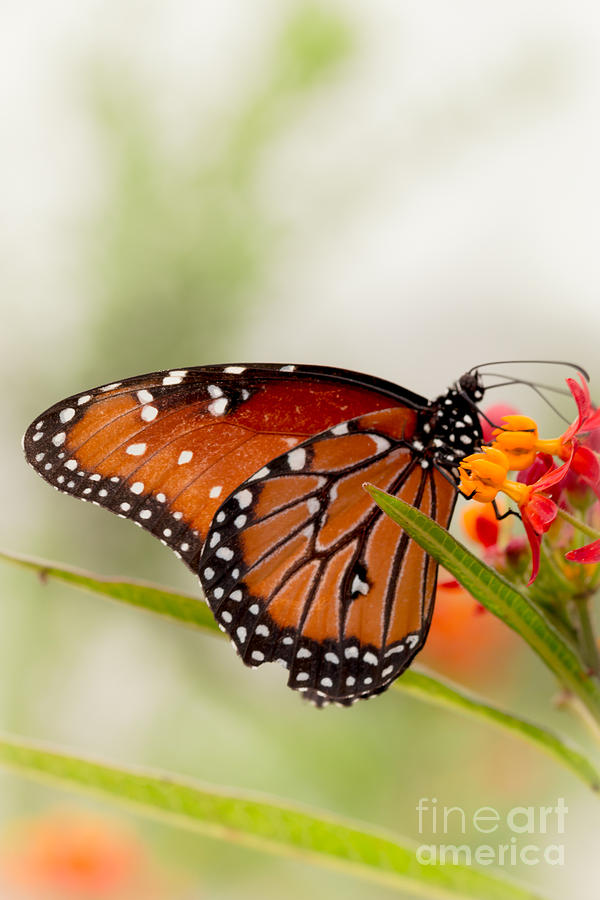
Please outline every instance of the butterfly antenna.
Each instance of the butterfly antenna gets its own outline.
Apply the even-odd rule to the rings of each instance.
[[[588,373],[581,365],[568,361],[546,360],[505,360],[499,361],[489,362],[476,366],[469,370],[469,374],[484,368],[497,365],[527,364],[546,365],[557,365],[573,369],[578,372],[589,382],[590,378]]]
[[[549,407],[564,423],[569,424],[569,420],[565,417],[543,392],[543,390],[552,390],[556,393],[566,396],[570,396],[570,392],[563,389],[559,389],[537,383],[523,379],[511,379],[507,378],[504,382],[499,382],[486,388],[486,391],[499,387],[517,384],[522,384],[531,388]],[[506,376],[496,373],[486,373],[495,377],[501,377],[506,378]]]
[[[483,376],[488,377],[504,378],[504,382],[488,386],[485,390],[489,390],[493,387],[507,386],[515,384],[523,384],[532,387],[536,387],[558,394],[565,396],[572,396],[570,391],[565,388],[560,388],[554,385],[550,385],[539,382],[535,382],[525,379],[511,377],[503,373],[486,372]]]

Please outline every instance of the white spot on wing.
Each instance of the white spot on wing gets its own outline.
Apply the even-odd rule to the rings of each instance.
[[[386,450],[390,447],[390,442],[385,438],[378,435],[370,435],[371,439],[375,442],[376,448],[376,453],[380,453]]]
[[[243,509],[249,506],[252,501],[252,495],[251,490],[245,489],[236,494],[235,498],[237,501],[240,508]]]
[[[225,560],[228,561],[232,559],[234,554],[230,548],[226,547],[220,547],[216,552],[216,556]]]
[[[351,587],[351,594],[360,593],[366,595],[369,590],[369,585],[362,581],[357,573],[354,578]]]
[[[65,441],[66,437],[66,432],[60,432],[53,436],[52,441],[53,444],[58,447],[62,445]]]
[[[343,422],[331,428],[331,433],[334,435],[339,436],[343,435],[348,434],[348,422]]]
[[[135,493],[136,494],[140,494],[144,491],[144,486],[143,482],[137,481],[132,484],[130,488],[131,492]]]
[[[208,408],[209,412],[213,415],[222,415],[225,411],[228,405],[228,401],[226,397],[222,396],[214,400],[210,403]]]
[[[68,422],[73,418],[75,414],[75,410],[72,408],[66,408],[61,411],[59,415],[60,422],[64,424]]]
[[[147,447],[147,443],[138,443],[130,445],[126,448],[126,452],[128,455],[139,456],[143,455],[146,451]]]
[[[287,453],[287,459],[290,469],[296,471],[301,469],[305,466],[306,460],[306,452],[305,448],[299,447]]]
[[[210,384],[207,389],[210,396],[215,399],[223,396],[223,391],[218,385]]]
[[[193,457],[193,452],[188,450],[183,450],[180,454],[178,458],[178,465],[183,465],[189,463]]]
[[[143,389],[139,391],[138,390],[137,395],[138,399],[141,404],[147,404],[152,402],[154,398],[152,394],[146,389]]]
[[[220,495],[222,491],[222,485],[215,485],[210,489],[209,493],[209,497],[214,498],[218,498]]]
[[[149,405],[145,405],[142,409],[141,413],[141,417],[143,421],[150,422],[154,420],[158,414],[158,409],[154,406]]]
[[[226,366],[223,371],[230,374],[240,374],[245,371],[245,367],[241,366]]]
[[[270,470],[268,466],[265,466],[258,471],[247,480],[253,481],[266,476],[269,474]]]

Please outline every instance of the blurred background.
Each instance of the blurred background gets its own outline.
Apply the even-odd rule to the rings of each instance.
[[[2,546],[101,572],[150,579],[195,593],[198,584],[169,551],[128,523],[52,492],[23,462],[18,441],[30,420],[57,399],[87,387],[158,369],[240,361],[314,362],[368,371],[432,397],[473,364],[496,359],[576,359],[599,379],[600,11],[595,3],[442,3],[342,0],[221,0],[220,4],[54,0],[53,4],[8,2],[1,11],[0,94],[3,163],[0,168],[1,378]],[[370,821],[422,842],[415,808],[421,796],[463,808],[553,805],[563,796],[568,806],[565,867],[505,867],[502,873],[531,882],[551,897],[597,898],[597,805],[576,780],[523,743],[390,691],[373,703],[316,712],[286,688],[280,669],[245,670],[228,645],[1,565],[0,728],[115,761],[170,769],[215,783],[256,789]],[[2,898],[120,898],[217,898],[392,897],[390,891],[167,828],[0,772],[0,875]],[[497,622],[441,603],[436,639],[419,660],[491,699],[587,742],[579,726],[552,705],[552,677]],[[555,429],[558,423],[527,394],[504,396]],[[476,845],[482,841],[471,831],[448,838]],[[559,384],[562,371],[543,375]]]

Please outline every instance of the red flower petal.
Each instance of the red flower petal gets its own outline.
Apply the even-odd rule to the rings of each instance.
[[[485,410],[485,415],[494,424],[492,425],[480,415],[480,423],[482,430],[484,443],[489,443],[493,441],[493,433],[494,428],[499,427],[504,416],[509,415],[519,415],[518,411],[512,407],[504,404],[497,404]]]
[[[589,430],[591,431],[600,427],[600,409],[598,409],[592,413],[590,417],[586,420],[585,425],[585,430]]]
[[[538,534],[545,533],[550,527],[554,521],[557,515],[558,509],[557,505],[549,498],[539,494],[534,494],[526,505],[526,508],[522,511],[527,519]]]
[[[539,453],[532,465],[518,473],[517,477],[517,481],[531,486],[550,470],[554,465],[553,457],[549,454]]]
[[[581,384],[579,384],[573,379],[567,377],[566,382],[572,394],[578,409],[578,418],[566,431],[562,437],[564,443],[571,439],[580,429],[585,419],[590,417],[594,412],[591,405],[591,400],[587,383],[584,378],[580,375]]]
[[[586,447],[578,445],[575,450],[572,461],[572,468],[574,472],[581,476],[592,485],[597,485],[600,480],[600,463],[597,456],[593,451]]]
[[[495,546],[498,540],[499,528],[497,520],[493,521],[486,517],[479,515],[475,521],[475,530],[479,541],[485,549]]]
[[[589,544],[577,549],[571,551],[565,554],[565,558],[571,561],[582,563],[596,563],[600,561],[600,539]]]
[[[565,478],[571,466],[574,451],[573,447],[569,459],[559,467],[548,471],[536,482],[532,486],[535,491],[544,491],[553,486],[556,485]]]
[[[525,512],[522,517],[523,523],[530,545],[532,557],[532,570],[528,585],[531,585],[537,576],[539,570],[541,537],[533,528]]]

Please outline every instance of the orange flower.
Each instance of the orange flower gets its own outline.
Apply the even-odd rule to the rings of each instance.
[[[529,417],[521,415],[507,415],[502,418],[503,426],[493,431],[494,440],[492,446],[505,454],[509,464],[508,468],[512,470],[520,470],[525,469],[532,465],[536,457],[538,441],[538,431],[536,422]]]
[[[479,681],[488,675],[492,678],[498,677],[498,660],[503,659],[509,667],[513,648],[518,645],[510,629],[498,618],[490,614],[461,586],[446,573],[441,572],[437,592],[431,628],[425,646],[418,656],[419,661],[450,677],[460,678],[471,675]]]
[[[464,458],[460,464],[460,478],[461,490],[469,498],[483,503],[492,502],[505,483],[509,467],[506,455],[500,450],[486,446],[480,452],[472,454]]]
[[[156,880],[144,848],[135,836],[120,826],[106,820],[79,813],[55,812],[17,827],[9,837],[9,845],[0,858],[0,873],[7,886],[28,891],[27,898],[59,898],[65,900],[80,898],[132,900],[160,896],[155,890]]]
[[[483,548],[487,549],[493,547],[497,544],[500,528],[498,518],[492,503],[486,503],[466,507],[462,515],[462,526],[467,535],[475,542],[480,544]]]

